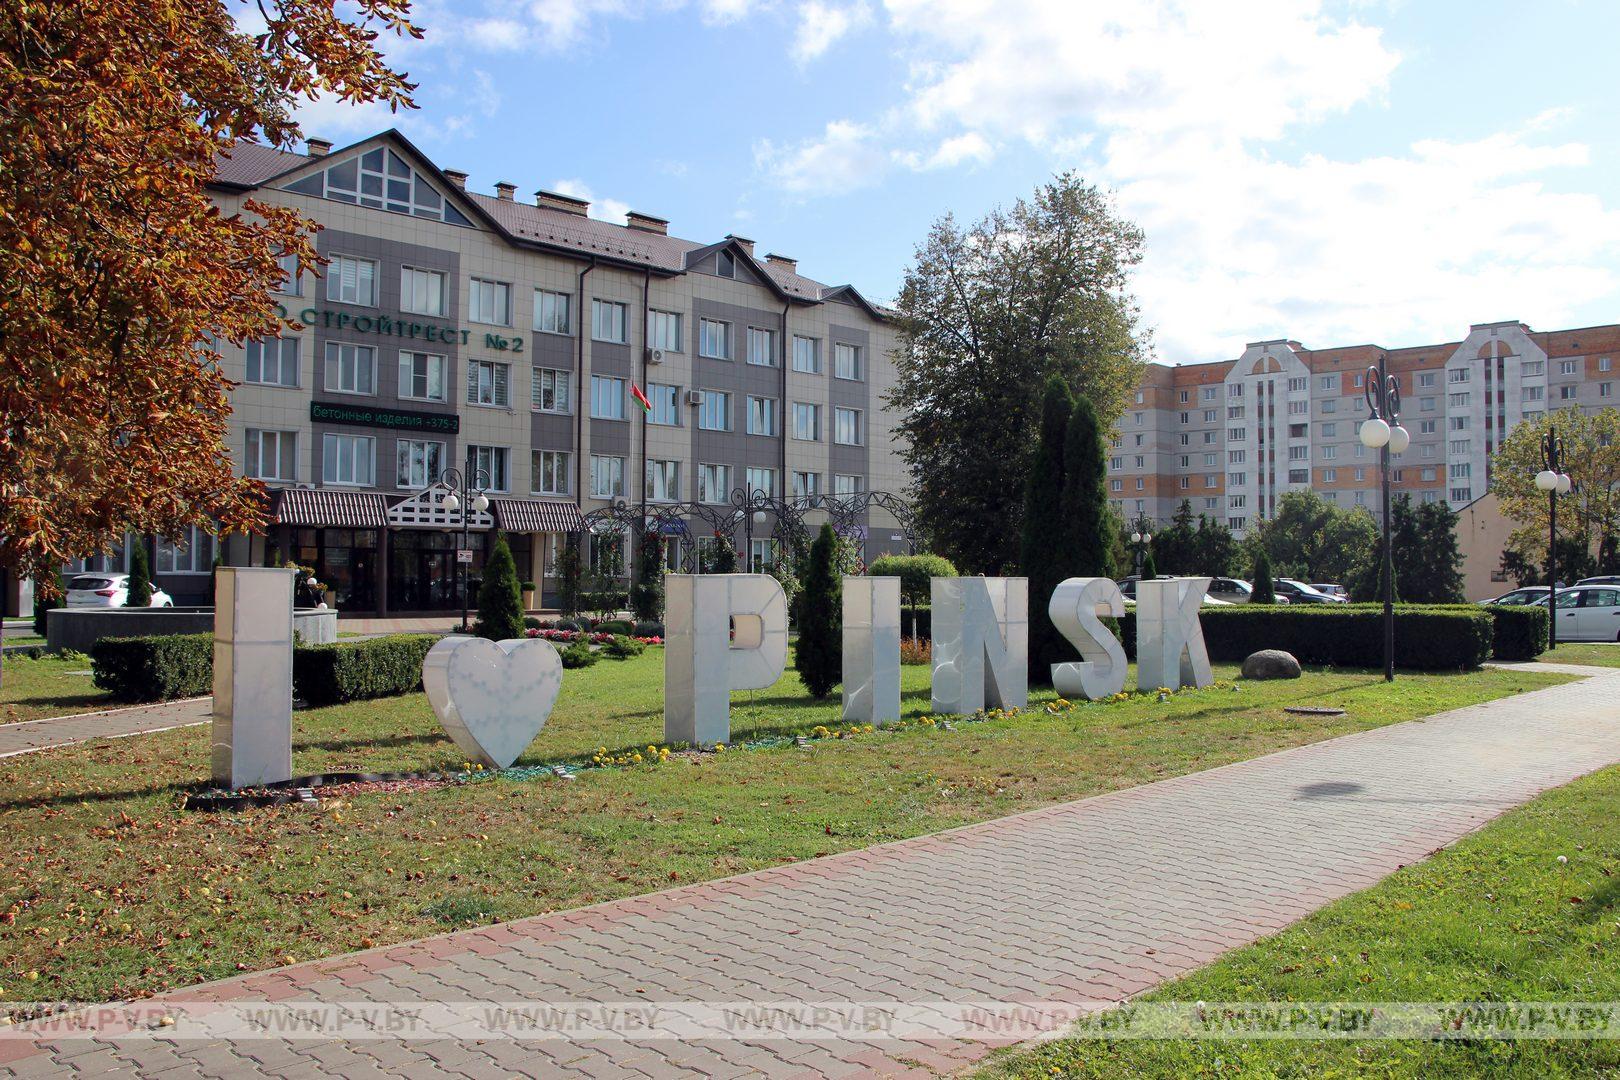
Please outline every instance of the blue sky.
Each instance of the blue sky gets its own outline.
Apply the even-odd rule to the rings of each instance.
[[[1134,283],[1164,362],[1230,359],[1249,341],[1289,336],[1315,348],[1371,341],[1393,347],[1459,338],[1471,323],[1519,318],[1538,330],[1620,321],[1620,132],[1611,52],[1620,35],[1620,6],[1608,1],[1323,3],[1300,0],[637,0],[418,0],[415,17],[427,40],[390,46],[392,61],[420,81],[419,111],[397,116],[320,101],[303,110],[305,132],[344,141],[392,124],[444,166],[467,170],[477,191],[511,180],[523,197],[540,186],[592,197],[594,214],[611,219],[628,207],[670,218],[673,233],[706,242],[732,231],[799,260],[807,275],[889,299],[930,222],[947,211],[970,220],[1068,168],[1113,191],[1120,210],[1147,230],[1146,256]]]

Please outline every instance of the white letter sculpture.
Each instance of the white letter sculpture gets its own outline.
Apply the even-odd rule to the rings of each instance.
[[[1138,689],[1151,690],[1161,687],[1209,686],[1213,679],[1199,619],[1199,611],[1211,578],[1179,578],[1166,580],[1144,580],[1137,583],[1137,619]]]
[[[843,719],[881,725],[900,719],[900,579],[896,577],[868,577],[846,576],[842,580],[842,661]]]
[[[666,592],[665,681],[665,741],[707,746],[729,741],[730,692],[739,689],[762,689],[773,685],[785,670],[787,647],[786,599],[780,585],[772,576],[754,574],[692,575],[665,575]]]
[[[284,781],[292,777],[292,681],[294,569],[222,567],[217,571],[213,666],[212,779],[218,785],[234,789]]]
[[[1084,662],[1069,662],[1050,665],[1053,687],[1062,697],[1095,700],[1121,692],[1126,681],[1127,659],[1120,641],[1102,624],[1100,614],[1120,618],[1126,613],[1123,598],[1117,583],[1107,578],[1076,578],[1065,579],[1054,591],[1048,606],[1049,616],[1056,629],[1079,650]]]
[[[1027,704],[1028,578],[936,577],[931,579],[933,656],[931,708],[938,713],[971,714],[987,707],[1023,707]]]
[[[463,635],[450,635],[437,642],[424,658],[422,682],[430,704],[450,738],[472,760],[490,769],[509,768],[543,728],[560,692],[563,671],[560,658],[550,642],[538,638],[495,641]]]

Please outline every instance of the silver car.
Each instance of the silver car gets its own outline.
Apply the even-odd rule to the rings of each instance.
[[[92,573],[77,575],[69,581],[66,596],[66,607],[122,607],[127,606],[129,575],[122,573]],[[154,585],[149,607],[174,607],[173,600],[168,594]]]

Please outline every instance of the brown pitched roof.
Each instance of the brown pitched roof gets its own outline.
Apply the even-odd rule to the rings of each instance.
[[[239,142],[230,154],[216,156],[216,182],[227,186],[245,188],[257,186],[265,180],[311,160],[308,156],[250,142]]]

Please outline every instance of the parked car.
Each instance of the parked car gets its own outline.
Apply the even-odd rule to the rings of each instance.
[[[1279,597],[1286,596],[1291,604],[1322,604],[1347,603],[1347,599],[1326,594],[1305,583],[1292,579],[1276,578],[1274,584],[1274,590]]]
[[[1480,604],[1499,604],[1511,606],[1519,606],[1546,601],[1549,589],[1545,586],[1520,587],[1497,597],[1479,601]]]
[[[1620,575],[1604,575],[1584,578],[1575,583],[1577,585],[1620,585]]]
[[[1217,577],[1212,579],[1207,594],[1228,603],[1237,604],[1248,603],[1252,596],[1252,586],[1246,582],[1233,578]]]
[[[1557,640],[1562,641],[1620,641],[1620,586],[1572,586],[1558,593],[1555,614]],[[1542,595],[1535,603],[1546,605],[1547,599],[1544,589]]]
[[[1330,596],[1348,601],[1349,597],[1347,589],[1342,585],[1334,583],[1312,583],[1310,587],[1317,591]]]
[[[122,573],[84,574],[76,576],[69,581],[66,593],[66,607],[122,607],[127,605],[129,575]],[[174,607],[173,600],[166,592],[154,586],[149,607]]]
[[[1134,607],[1136,603],[1136,583],[1142,579],[1133,575],[1117,582],[1123,595],[1127,606]],[[1202,606],[1229,606],[1235,601],[1228,599],[1223,599],[1212,595],[1214,590],[1212,585],[1206,592],[1202,600]],[[1159,575],[1155,580],[1173,580],[1179,575]]]

